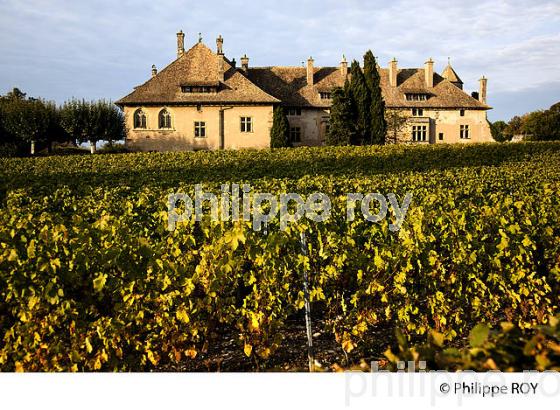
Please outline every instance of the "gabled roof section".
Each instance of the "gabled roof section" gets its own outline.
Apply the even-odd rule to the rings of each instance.
[[[338,87],[343,87],[345,80],[339,68],[335,67],[314,68],[314,86],[307,85],[306,67],[263,67],[261,68],[250,68],[247,75],[249,79],[261,88],[281,101],[285,106],[306,107],[318,107],[329,108],[331,100],[321,100],[319,92],[329,92]],[[390,86],[388,69],[379,68],[381,82],[382,94],[386,104],[390,108],[409,107],[442,108],[490,109],[490,107],[475,99],[438,74],[434,72],[434,85],[431,89],[426,87],[424,69],[402,69],[398,71],[397,80],[398,87]],[[406,93],[420,93],[430,95],[426,101],[406,101]]]
[[[419,107],[422,108],[442,108],[488,109],[492,108],[487,105],[474,98],[438,74],[434,72],[433,88],[427,88],[425,84],[425,73],[424,69],[400,69],[397,75],[397,87],[391,87],[389,81],[389,69],[380,69],[381,85],[383,97],[388,107],[393,108]],[[421,93],[429,95],[428,99],[424,101],[406,101],[406,93]]]
[[[452,67],[450,62],[448,62],[448,64],[443,71],[441,75],[444,78],[449,81],[453,83],[458,83],[463,84],[462,80],[460,79],[458,75]]]
[[[345,80],[339,68],[331,67],[314,68],[314,85],[310,87],[307,83],[307,69],[304,67],[258,67],[256,68],[250,68],[248,72],[248,78],[261,88],[280,100],[287,106],[310,107],[323,107],[328,108],[332,103],[328,100],[324,100],[320,98],[320,92],[331,92],[334,88],[343,86]]]
[[[230,64],[228,60],[214,52],[201,42],[199,42],[152,78],[145,83],[135,88],[133,92],[115,103],[122,105],[149,104],[214,103],[264,103],[269,104],[278,103],[278,100],[254,84]],[[203,85],[218,86],[218,92],[203,94],[182,92],[181,87],[189,85],[196,86]],[[219,58],[224,58],[224,81],[221,83],[218,68]]]

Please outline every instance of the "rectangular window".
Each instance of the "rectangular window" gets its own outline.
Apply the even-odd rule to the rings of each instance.
[[[417,142],[422,142],[427,141],[427,126],[423,125],[424,126],[413,126],[412,129],[412,141]]]
[[[217,87],[213,86],[182,86],[180,90],[184,93],[202,93],[200,94],[216,93],[217,91]]]
[[[425,101],[428,99],[428,95],[426,94],[412,93],[408,93],[404,95],[407,101]]]
[[[423,110],[422,108],[413,108],[412,111],[412,115],[415,116],[422,116],[424,115]]]
[[[331,93],[329,92],[320,92],[320,98],[323,99],[331,99],[332,97]]]
[[[291,127],[290,130],[290,141],[293,143],[297,143],[301,142],[301,128],[299,127]]]
[[[205,122],[194,122],[194,134],[195,138],[206,138],[206,126]]]
[[[470,138],[469,131],[469,125],[460,125],[460,138],[463,139],[468,139]]]
[[[301,116],[301,109],[299,108],[289,108],[287,111],[287,115],[290,116]]]
[[[441,142],[444,138],[444,133],[439,133],[439,139]]]
[[[241,125],[240,129],[242,133],[249,133],[253,132],[253,130],[252,117],[241,117]]]
[[[465,116],[465,110],[460,110],[460,116],[463,117]]]

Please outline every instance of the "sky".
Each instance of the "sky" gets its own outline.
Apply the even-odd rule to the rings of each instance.
[[[493,0],[489,1],[415,0],[372,1],[342,0],[225,1],[203,0],[194,1],[162,0],[137,1],[127,0],[0,0],[0,95],[16,86],[31,96],[62,102],[71,97],[116,100],[131,92],[133,88],[149,79],[153,63],[161,70],[176,58],[176,32],[181,29],[186,33],[185,46],[190,49],[201,33],[204,43],[214,49],[216,36],[224,36],[224,52],[229,59],[248,54],[252,66],[299,65],[312,55],[316,66],[338,66],[343,53],[349,59],[361,59],[366,50],[371,49],[383,67],[395,56],[400,67],[421,67],[429,57],[435,59],[435,70],[441,73],[449,57],[469,93],[478,89],[478,79],[484,74],[488,79],[488,103],[495,108],[489,112],[489,120],[509,120],[512,116],[539,109],[545,109],[560,100],[560,0]]]

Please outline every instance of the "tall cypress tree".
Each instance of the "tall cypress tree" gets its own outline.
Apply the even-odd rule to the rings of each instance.
[[[377,68],[376,60],[371,50],[368,50],[364,56],[364,72],[365,80],[368,90],[370,99],[369,116],[370,125],[369,126],[369,140],[371,144],[384,144],[387,130],[387,124],[385,118],[385,104],[382,95],[380,83],[380,77]]]
[[[326,145],[351,145],[355,139],[354,115],[351,98],[348,96],[346,91],[340,88],[338,88],[333,91],[332,96],[333,99],[330,114],[330,119],[329,130],[326,136]],[[348,82],[346,82],[345,88],[348,89]]]
[[[356,137],[353,143],[356,144],[367,144],[370,137],[371,118],[370,109],[370,94],[366,82],[364,74],[358,62],[354,60],[351,65],[351,79],[349,89],[355,111],[356,133]]]
[[[289,136],[290,128],[288,119],[282,106],[277,106],[273,112],[273,124],[270,133],[271,142],[270,143],[271,148],[276,148],[287,147],[291,146]]]

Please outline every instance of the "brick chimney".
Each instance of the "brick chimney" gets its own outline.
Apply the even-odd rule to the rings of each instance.
[[[479,81],[480,84],[479,89],[479,101],[484,104],[488,103],[487,102],[487,79],[484,75]]]
[[[152,77],[152,78],[156,76],[157,74],[157,69],[155,65],[152,65],[152,71],[151,69]]]
[[[247,72],[249,68],[249,59],[246,54],[240,59],[241,63],[241,66],[244,71]]]
[[[181,31],[177,33],[177,56],[178,58],[182,56],[183,55],[185,51],[184,46],[184,40],[185,36],[182,30]]]
[[[434,62],[432,58],[430,58],[425,64],[425,83],[427,88],[433,88],[434,82],[433,83],[434,76],[433,65],[434,67]]]
[[[390,86],[394,87],[398,86],[397,85],[398,63],[395,57],[390,61],[389,66],[389,80]]]
[[[346,79],[348,75],[348,63],[346,59],[345,55],[343,55],[342,60],[340,64],[340,69],[341,75],[343,79]]]
[[[221,55],[225,54],[223,52],[223,38],[220,34],[216,40],[217,48],[217,54]]]
[[[307,59],[307,83],[309,86],[313,86],[314,84],[314,61],[312,57],[309,57],[308,61]]]

